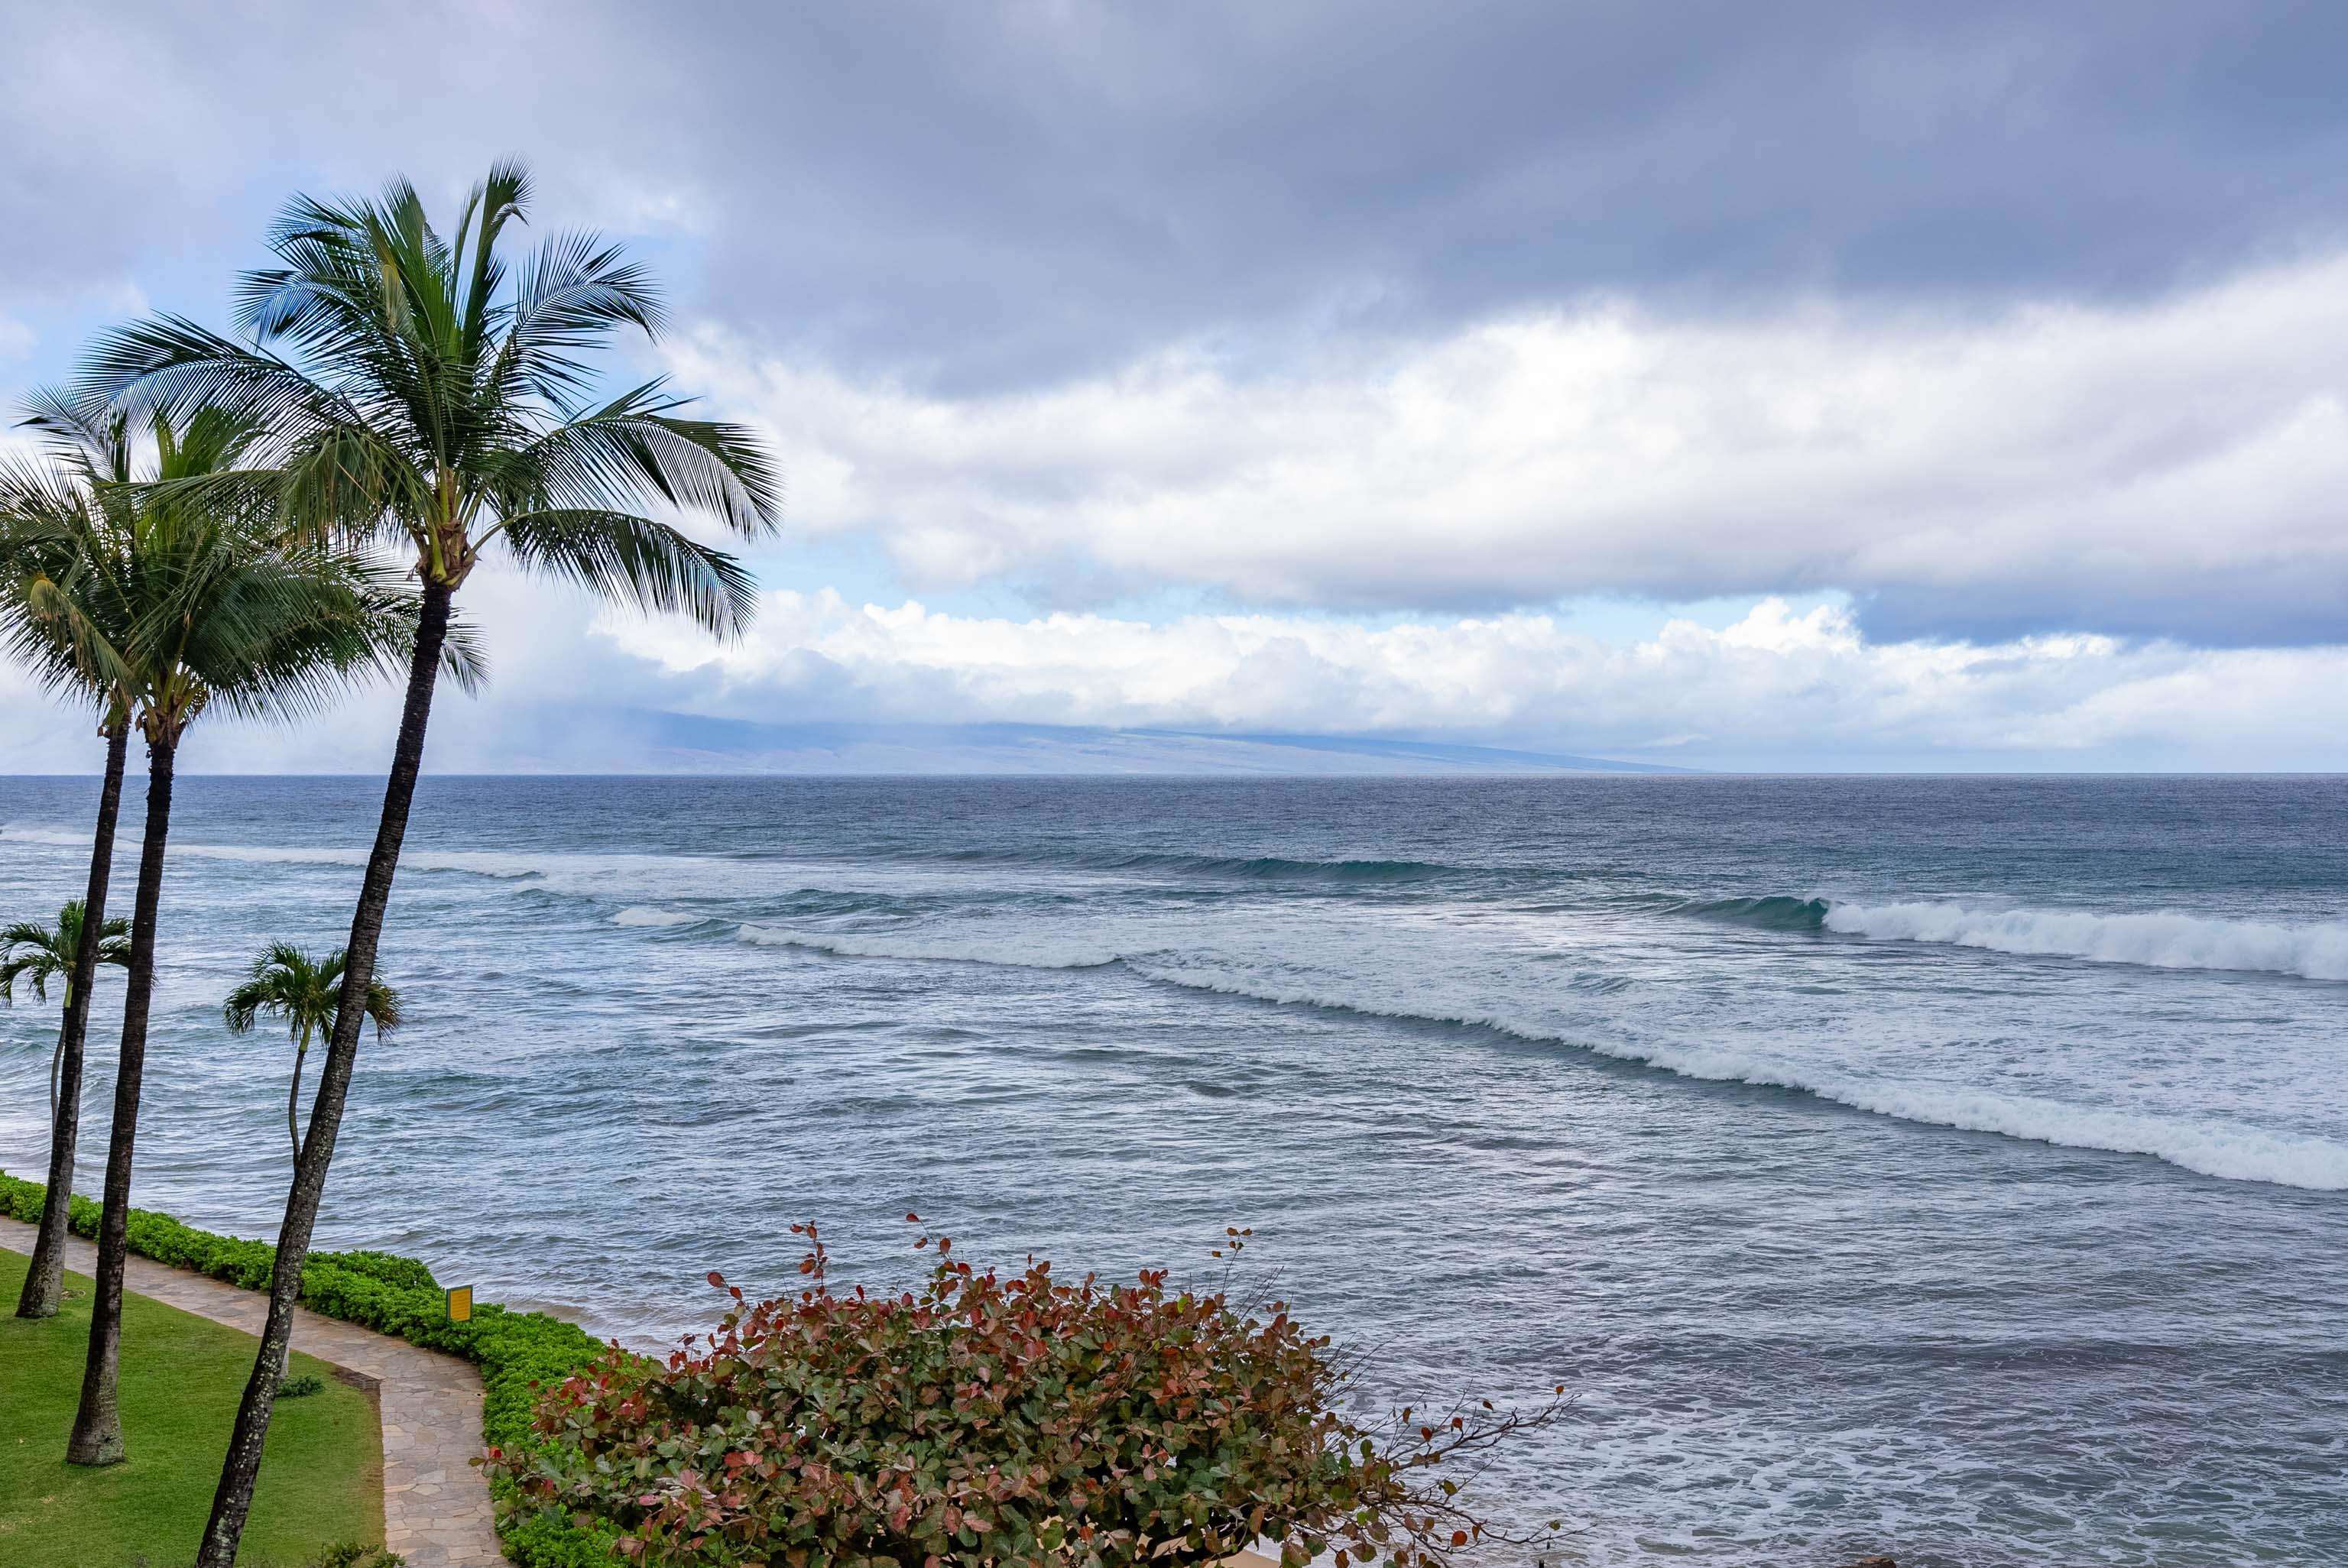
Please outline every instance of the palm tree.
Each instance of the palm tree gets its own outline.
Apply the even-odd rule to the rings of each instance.
[[[500,241],[525,216],[530,188],[523,168],[505,162],[471,193],[450,240],[433,227],[413,186],[396,179],[376,200],[293,200],[270,238],[279,264],[245,276],[236,313],[251,345],[170,316],[118,330],[102,343],[96,367],[108,391],[136,407],[227,399],[269,421],[274,446],[242,483],[275,495],[287,514],[320,529],[390,541],[413,551],[423,596],[415,654],[379,824],[348,938],[344,988],[277,1246],[269,1315],[199,1556],[200,1568],[230,1568],[251,1500],[308,1246],[342,1117],[385,916],[417,777],[435,684],[435,656],[454,595],[495,543],[511,563],[649,610],[682,611],[719,635],[739,633],[755,608],[755,582],[739,563],[646,512],[697,512],[740,537],[757,538],[776,528],[780,500],[771,465],[746,429],[682,416],[683,403],[654,380],[601,401],[590,353],[623,330],[655,334],[664,309],[646,272],[591,234],[553,235],[510,273]]]
[[[224,1019],[232,1032],[249,1032],[261,1014],[284,1020],[297,1052],[285,1112],[294,1160],[298,1167],[301,1148],[297,1117],[303,1065],[314,1035],[322,1027],[330,1030],[339,1006],[345,954],[338,949],[319,962],[289,943],[273,943],[254,962],[248,979],[231,993],[224,1005]],[[378,979],[371,980],[365,1001],[366,1016],[374,1021],[380,1036],[403,1022],[399,994]]]
[[[88,1362],[67,1457],[71,1463],[108,1464],[125,1457],[116,1399],[129,1189],[154,976],[155,942],[178,749],[191,723],[207,711],[250,717],[289,715],[317,707],[350,676],[407,652],[412,635],[407,596],[388,587],[384,571],[338,550],[288,542],[274,518],[253,509],[232,510],[187,487],[189,480],[232,470],[261,432],[250,415],[202,406],[178,422],[158,411],[147,427],[154,450],[152,478],[91,513],[105,519],[102,534],[73,555],[71,570],[28,583],[26,613],[55,641],[86,649],[130,695],[149,762],[145,816],[99,1232]]]
[[[36,1001],[46,1002],[48,983],[55,979],[62,982],[62,999],[69,1010],[74,999],[73,976],[82,947],[84,901],[70,900],[60,908],[55,927],[46,927],[36,921],[19,921],[0,929],[0,1003],[14,1005],[15,984],[21,979],[28,982]],[[102,921],[94,947],[94,963],[129,967],[128,920],[118,917]],[[62,1029],[52,1060],[50,1102],[53,1124],[57,1114],[60,1064],[66,1041]]]
[[[107,569],[122,535],[121,509],[129,503],[130,450],[127,422],[118,417],[92,419],[66,398],[46,392],[34,398],[26,423],[46,431],[51,448],[46,466],[11,465],[0,470],[0,642],[46,686],[96,709],[106,756],[83,904],[91,931],[120,924],[105,917],[133,700],[123,676],[132,629],[88,619],[69,631],[31,612],[30,599],[57,580],[80,580]],[[44,1204],[15,1313],[23,1318],[52,1317],[62,1307],[64,1252],[77,1149],[86,1028],[99,949],[79,954],[67,989],[53,1077],[51,1148]]]

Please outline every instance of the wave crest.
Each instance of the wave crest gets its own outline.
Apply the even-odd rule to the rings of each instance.
[[[1406,859],[1341,858],[1325,860],[1270,856],[1222,856],[1156,851],[1083,855],[1041,854],[1025,850],[973,849],[947,854],[938,858],[955,864],[1009,865],[1068,867],[1095,871],[1150,871],[1252,880],[1322,880],[1352,883],[1410,882],[1464,876],[1488,875],[1486,868]]]
[[[1782,896],[1767,896],[1688,902],[1676,906],[1676,912],[1773,930],[1816,931],[1825,927],[1830,907],[1828,900]]]
[[[710,917],[686,912],[663,909],[644,906],[629,906],[619,910],[611,917],[610,924],[620,927],[658,928],[703,923]]]
[[[1833,901],[1824,911],[1825,930],[1879,939],[1949,944],[2021,955],[2065,957],[2168,968],[2195,968],[2273,973],[2320,980],[2348,980],[2348,922],[2291,926],[2269,922],[2219,919],[2176,911],[2114,914],[2036,908],[1983,909],[1953,903],[1902,902],[1874,905]]]
[[[1485,1029],[1531,1042],[1577,1050],[1698,1080],[1782,1089],[1894,1119],[2080,1149],[2150,1156],[2203,1175],[2322,1191],[2348,1191],[2348,1143],[2321,1136],[2251,1127],[2219,1117],[2162,1114],[1945,1082],[1878,1076],[1824,1064],[1787,1061],[1767,1053],[1695,1040],[1639,1044],[1581,1037],[1497,1008],[1399,1005],[1387,997],[1358,993],[1325,976],[1299,982],[1196,962],[1133,964],[1137,973],[1165,983],[1287,1005],[1301,1005],[1363,1015]]]
[[[993,967],[1047,969],[1077,969],[1101,968],[1118,962],[1123,955],[1112,948],[1086,944],[1014,939],[994,941],[924,938],[908,935],[829,933],[788,929],[742,922],[736,927],[737,939],[755,946],[800,948],[844,957],[974,964]]]
[[[2322,1191],[2348,1190],[2348,1143],[2320,1136],[2247,1126],[2222,1117],[2164,1114],[1933,1081],[1885,1077],[1700,1040],[1634,1043],[1588,1038],[1499,1006],[1447,1006],[1435,998],[1410,1002],[1337,975],[1269,974],[1246,965],[1075,942],[942,939],[901,933],[819,933],[743,924],[738,938],[758,946],[794,948],[845,956],[1051,969],[1085,969],[1119,963],[1144,979],[1189,989],[1365,1016],[1483,1029],[1539,1044],[1590,1052],[1694,1079],[1782,1089],[1895,1119],[2087,1150],[2147,1155],[2204,1175]]]

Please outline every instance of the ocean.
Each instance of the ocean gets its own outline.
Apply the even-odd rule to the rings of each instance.
[[[796,1285],[794,1220],[822,1223],[839,1281],[901,1284],[920,1266],[902,1214],[916,1209],[974,1262],[1049,1255],[1065,1273],[1162,1266],[1205,1281],[1224,1225],[1254,1228],[1245,1266],[1360,1358],[1364,1402],[1577,1395],[1569,1417],[1510,1453],[1482,1486],[1494,1512],[1573,1524],[1558,1563],[1833,1563],[1872,1551],[1917,1565],[2329,1563],[2348,1548],[2348,780],[2327,778],[1656,778],[1440,780],[427,779],[382,958],[412,1021],[363,1052],[320,1242],[409,1252],[488,1298],[555,1307],[631,1345],[658,1345],[715,1318],[711,1268],[757,1292]],[[264,940],[339,944],[380,792],[378,780],[190,778],[180,784],[135,1196],[199,1225],[270,1235],[289,1178],[283,1034],[226,1032],[220,1002]],[[48,914],[80,887],[94,780],[0,779],[0,917]],[[40,1176],[54,1006],[0,1012],[0,1167]],[[119,981],[99,1001],[80,1185],[98,1185]],[[132,786],[114,900],[128,914],[138,835]]]

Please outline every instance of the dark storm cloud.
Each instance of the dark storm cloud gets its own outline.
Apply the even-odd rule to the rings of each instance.
[[[2339,235],[2348,206],[2348,10],[2322,6],[2144,3],[2123,6],[1805,5],[541,6],[16,9],[0,35],[0,282],[21,294],[67,289],[181,252],[244,255],[258,218],[293,181],[369,184],[393,168],[454,187],[496,149],[527,151],[548,174],[550,206],[641,230],[676,221],[702,241],[703,298],[737,328],[860,372],[883,368],[947,392],[1047,380],[1186,337],[1272,360],[1333,328],[1405,335],[1601,288],[1674,309],[1742,310],[1793,291],[1971,304],[2023,296],[2132,296]]]

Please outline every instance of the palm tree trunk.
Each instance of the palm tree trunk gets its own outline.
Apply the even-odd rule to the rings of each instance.
[[[61,1017],[60,1030],[53,1052],[51,1076],[49,1085],[49,1100],[53,1127],[57,1114],[58,1085],[65,1042],[64,1022]],[[72,1008],[72,989],[68,980],[63,999],[64,1012],[69,1014]]]
[[[15,1311],[19,1317],[55,1317],[63,1298],[63,1262],[77,1140],[86,1028],[105,921],[105,910],[127,753],[128,723],[108,728],[107,761],[87,881],[83,929],[64,1007],[53,1092],[52,1143],[46,1188],[35,1246]]]
[[[376,843],[367,864],[348,940],[339,1005],[276,1247],[268,1313],[253,1370],[242,1396],[195,1568],[232,1568],[257,1479],[278,1380],[284,1365],[304,1266],[344,1110],[388,900],[420,768],[434,689],[448,623],[452,590],[444,583],[425,583],[410,675]]]
[[[299,1089],[304,1063],[311,1039],[311,1026],[304,1023],[297,1048],[297,1054],[286,1112],[293,1162],[298,1176],[300,1162],[300,1141],[297,1118]]]
[[[149,774],[116,1087],[103,1194],[88,1355],[79,1401],[67,1451],[68,1463],[105,1466],[127,1457],[117,1409],[117,1379],[132,1163],[141,1090],[148,1017],[154,982],[156,929],[170,822],[177,736],[166,729],[161,739],[149,739]],[[85,921],[84,944],[91,944],[97,928]]]

